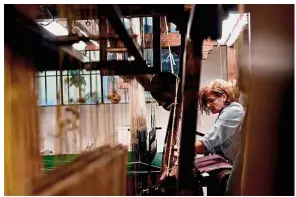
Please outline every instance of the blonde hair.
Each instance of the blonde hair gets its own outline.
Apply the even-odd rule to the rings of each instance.
[[[239,90],[234,81],[227,81],[220,79],[215,79],[208,85],[201,88],[198,94],[198,99],[199,107],[201,111],[202,114],[204,112],[209,115],[210,111],[207,106],[206,97],[207,95],[211,94],[211,93],[216,95],[217,97],[221,97],[224,93],[227,97],[227,98],[225,102],[225,105],[229,105],[232,102],[238,102],[240,94],[239,95]]]

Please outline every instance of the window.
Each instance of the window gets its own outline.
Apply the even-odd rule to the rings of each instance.
[[[152,33],[152,27],[153,29],[152,25],[153,25],[152,17],[144,17],[143,20],[144,29],[144,33]]]
[[[177,29],[176,25],[174,23],[170,23],[170,32],[178,32]]]
[[[75,70],[69,71],[62,71],[62,86],[61,84],[60,71],[50,71],[38,72],[35,78],[39,83],[39,106],[53,106],[58,104],[57,97],[57,91],[62,87],[62,92],[60,96],[61,101],[63,105],[67,105],[72,103],[78,100],[80,93],[81,98],[85,98],[85,104],[92,104],[101,103],[102,99],[101,92],[101,77],[98,71],[91,71],[81,70],[83,71]]]
[[[129,98],[128,85],[125,80],[123,76],[102,76],[102,80],[103,84],[101,84],[101,77],[99,71],[73,70],[68,71],[62,71],[62,88],[63,90],[60,96],[63,105],[67,105],[72,103],[71,100],[76,101],[79,99],[79,88],[81,91],[81,98],[85,98],[86,101],[85,104],[107,103],[111,103],[108,97],[112,91],[112,90],[116,89],[121,97],[120,103],[129,103]],[[39,84],[39,106],[54,106],[58,104],[56,96],[57,95],[57,91],[60,87],[60,71],[46,71],[42,72],[38,72],[35,77]],[[168,49],[161,49],[161,57],[162,71],[166,71],[171,72],[171,69]],[[174,53],[172,53],[174,59],[173,64],[174,74],[178,75],[179,71],[179,57]],[[117,59],[117,53],[108,53],[108,59]],[[149,62],[151,57],[148,53],[152,53],[152,49],[145,49],[146,52],[144,53],[147,57]],[[152,101],[153,99],[150,92],[146,92],[146,101]],[[125,54],[122,58],[127,58]]]

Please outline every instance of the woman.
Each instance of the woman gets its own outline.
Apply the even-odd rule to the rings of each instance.
[[[219,114],[213,126],[208,133],[204,136],[196,143],[195,150],[196,154],[213,153],[217,151],[221,151],[232,163],[238,151],[238,139],[243,121],[245,113],[243,106],[237,102],[239,98],[239,94],[237,89],[231,82],[227,82],[223,80],[214,80],[210,85],[202,88],[199,92],[198,98],[199,102],[199,106],[202,113],[210,114],[210,112],[213,114]]]
[[[202,113],[210,114],[210,112],[213,114],[219,114],[213,126],[208,133],[196,142],[195,149],[196,154],[215,153],[222,153],[232,164],[233,162],[233,167],[228,183],[227,182],[226,194],[230,194],[231,181],[235,167],[235,159],[238,154],[239,142],[239,138],[241,131],[242,126],[245,113],[243,106],[237,102],[239,99],[239,92],[236,86],[231,82],[227,82],[223,80],[214,80],[210,85],[202,88],[199,92],[198,96],[199,106]]]

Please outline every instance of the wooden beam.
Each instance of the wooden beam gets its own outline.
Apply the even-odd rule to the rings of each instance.
[[[166,30],[165,19],[164,17],[161,17],[161,32],[162,34],[165,33]]]
[[[162,33],[161,36],[161,47],[164,48],[168,47],[170,45],[171,47],[180,46],[181,42],[181,34],[180,36],[179,32],[172,32],[167,35],[167,36]],[[145,47],[147,48],[151,48],[152,46],[153,37],[151,33],[146,33],[144,37],[145,37]]]
[[[155,73],[161,72],[161,37],[161,18],[158,16],[154,16],[152,20],[153,24],[153,41],[152,39],[153,47],[152,45],[153,53],[153,68]]]
[[[180,46],[181,42],[181,35],[177,32],[172,32],[167,36],[163,34],[162,33],[160,37],[161,41],[161,46],[162,48],[166,48],[169,46],[173,47],[177,47]],[[145,45],[145,49],[152,49],[152,44],[153,40],[152,35],[151,33],[148,33],[144,35]],[[91,42],[89,42],[86,47],[85,50],[99,50],[99,47]],[[115,46],[109,47],[112,48],[125,48],[123,44],[118,45],[117,43],[117,47]],[[94,38],[101,39],[106,39],[109,37],[97,36],[92,38],[96,39]],[[118,36],[114,36],[111,38],[118,38]]]
[[[236,79],[237,81],[237,64],[235,56],[236,55],[235,52],[235,48],[233,47],[227,47],[227,69],[228,67],[227,72],[228,80],[231,80]]]
[[[54,17],[55,18],[68,18],[67,13],[71,14],[74,20],[98,19],[98,15],[106,15],[111,10],[107,8],[107,5],[85,4],[43,4],[46,6]],[[171,4],[173,5],[162,4],[154,5],[117,5],[121,8],[123,17],[126,16],[138,17],[145,16],[162,16],[166,15],[173,10],[176,15],[180,14],[182,13],[176,13],[176,10],[180,11],[184,11],[184,5],[177,5]],[[42,4],[33,4],[29,5],[25,4],[18,4],[16,6],[18,10],[25,14],[30,18],[34,20],[39,19],[50,19],[50,16],[46,13],[42,11],[40,7]],[[181,7],[182,9],[178,9]],[[63,10],[63,12],[60,11]]]
[[[107,40],[102,40],[102,38],[99,42],[100,54],[100,60],[105,61],[107,61]],[[106,17],[101,16],[99,19],[99,27],[100,35],[105,36],[107,36],[107,21]]]
[[[114,60],[108,60],[110,61],[105,61],[93,62],[84,64],[83,68],[89,70],[101,70],[101,74],[102,76],[119,75],[128,75],[147,74],[155,74],[153,67],[140,67],[136,61],[132,61],[124,60],[120,61]],[[74,69],[76,68],[71,68]]]
[[[215,41],[213,41],[209,39],[208,40],[204,40],[202,46],[202,58],[203,60],[207,59],[208,55],[209,52],[213,50],[215,44],[216,46],[217,44],[217,42]]]

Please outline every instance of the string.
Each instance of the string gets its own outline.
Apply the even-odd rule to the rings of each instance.
[[[169,174],[171,169],[173,169],[173,167],[171,167],[171,164],[174,165],[177,163],[172,164],[171,159],[173,159],[172,157],[172,153],[174,150],[174,146],[173,142],[174,138],[174,133],[176,121],[175,119],[176,117],[176,110],[178,102],[177,100],[178,96],[178,90],[179,82],[178,78],[176,78],[175,91],[174,103],[172,104],[174,108],[173,109],[173,117],[171,130],[170,145],[169,156],[167,166],[167,177]],[[169,56],[166,58],[171,60],[170,61],[171,72],[174,74],[173,64],[174,66],[175,64],[171,50],[170,44],[168,44],[169,52]],[[177,131],[176,141],[176,145],[178,148],[178,152],[179,150],[179,134]],[[167,20],[165,16],[165,24],[166,28],[165,35],[168,36],[168,29]],[[177,128],[179,131],[179,124]],[[174,155],[173,156],[174,158]],[[178,161],[178,158],[177,159]]]
[[[175,121],[176,111],[176,107],[178,103],[177,103],[178,87],[179,83],[177,82],[180,80],[176,79],[176,85],[175,92],[175,96],[173,106],[174,104],[173,118],[171,132],[170,147],[169,155],[168,164],[168,170],[169,168],[170,170],[171,159],[171,155],[172,151],[174,151],[173,139],[174,137]],[[167,171],[167,175],[169,174],[169,170]]]

